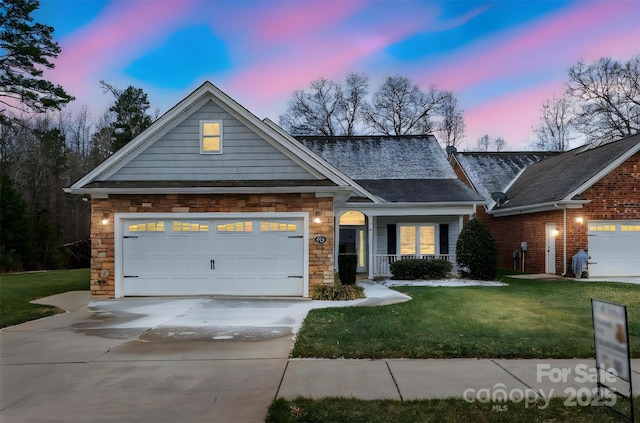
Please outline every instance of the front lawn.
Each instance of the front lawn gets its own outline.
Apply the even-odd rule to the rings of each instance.
[[[290,422],[323,423],[403,423],[407,422],[442,423],[452,422],[461,423],[492,422],[509,423],[513,422],[530,423],[555,422],[580,423],[621,422],[620,416],[603,407],[581,406],[565,406],[566,399],[558,398],[552,399],[547,406],[535,404],[526,409],[523,402],[517,403],[504,403],[500,405],[484,403],[468,403],[460,399],[425,400],[415,401],[374,400],[370,401],[342,398],[327,398],[314,400],[303,398],[298,398],[291,401],[280,399],[275,400],[269,409],[266,422],[271,423],[286,423]],[[634,400],[635,413],[640,414],[640,397]]]
[[[89,290],[90,273],[88,268],[71,270],[40,272],[34,272],[18,274],[4,274],[0,276],[0,327],[5,327],[56,314],[63,311],[52,306],[32,304],[28,301],[69,291]]]
[[[509,287],[478,287],[456,288],[400,287],[394,288],[411,296],[412,300],[401,304],[373,307],[352,307],[311,310],[296,338],[292,357],[352,358],[450,358],[455,357],[476,358],[590,358],[594,356],[590,298],[594,298],[627,305],[632,357],[640,357],[640,285],[562,280],[525,280],[504,278]]]

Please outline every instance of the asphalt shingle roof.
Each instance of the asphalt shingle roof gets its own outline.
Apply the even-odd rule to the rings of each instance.
[[[380,180],[357,180],[355,181],[368,191],[377,196],[389,202],[417,202],[434,203],[482,201],[482,198],[466,185],[458,179],[384,179]]]
[[[301,136],[297,138],[303,145],[343,172],[366,190],[388,202],[466,202],[483,201],[480,197],[457,178],[437,140],[431,135],[423,136],[369,136],[347,137],[317,137]]]
[[[640,134],[638,134],[618,141],[591,148],[583,146],[530,165],[506,192],[510,202],[500,208],[502,209],[554,202],[565,198],[631,149],[640,146]]]
[[[491,202],[491,193],[496,192],[504,192],[511,182],[530,165],[537,162],[558,154],[557,152],[460,152],[455,154],[456,159],[478,192],[486,201]]]
[[[317,137],[301,136],[296,138],[305,146],[353,179],[422,179],[455,178],[455,174],[448,162],[445,154],[433,135],[429,135],[423,136],[369,136],[347,137]]]

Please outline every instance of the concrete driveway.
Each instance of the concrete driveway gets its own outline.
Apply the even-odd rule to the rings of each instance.
[[[283,378],[293,338],[310,309],[319,307],[374,305],[406,301],[408,297],[375,284],[366,284],[367,299],[348,302],[330,302],[295,300],[196,298],[144,298],[88,302],[87,293],[70,293],[41,300],[66,308],[68,313],[3,329],[0,333],[0,419],[3,423],[22,422],[125,422],[262,422]]]

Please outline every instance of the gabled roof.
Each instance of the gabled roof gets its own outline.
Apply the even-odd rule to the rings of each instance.
[[[346,174],[365,190],[386,202],[411,203],[476,203],[482,201],[481,197],[461,182],[455,175],[435,137],[431,135],[421,136],[346,136],[320,137],[300,136],[296,138],[306,147]]]
[[[640,150],[640,134],[596,147],[583,146],[551,157],[529,166],[525,170],[509,188],[506,193],[509,200],[507,204],[493,210],[494,215],[505,215],[529,211],[538,211],[546,208],[551,209],[556,204],[579,204],[589,201],[579,196],[585,191]]]
[[[494,203],[490,195],[494,192],[504,192],[509,186],[528,166],[557,154],[557,152],[457,152],[452,155],[453,162],[457,162],[463,172],[476,191],[486,200],[487,204]]]
[[[170,181],[157,182],[154,189],[144,184],[134,188],[135,184],[109,183],[109,177],[138,156],[147,148],[180,123],[196,109],[209,101],[213,101],[240,122],[263,139],[306,170],[317,180],[328,180],[335,188],[353,190],[354,185],[353,181],[290,138],[286,137],[269,122],[262,121],[211,83],[207,81],[159,118],[149,127],[126,145],[72,185],[66,192],[82,194],[135,193],[153,189],[159,192],[166,189],[166,192],[225,192],[232,187],[233,182],[225,182],[225,186],[207,185],[195,180],[193,186],[184,185],[189,181],[183,181],[179,184],[171,184]],[[318,184],[310,183],[310,189],[319,189]],[[248,191],[249,187],[244,186],[239,191]],[[367,197],[356,188],[355,192]]]

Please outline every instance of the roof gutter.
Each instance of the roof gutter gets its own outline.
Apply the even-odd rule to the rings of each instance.
[[[487,213],[497,217],[517,215],[521,214],[538,212],[549,211],[556,209],[558,204],[562,204],[567,208],[582,208],[583,205],[592,202],[589,200],[562,200],[564,201],[542,203],[531,205],[522,206],[505,208],[506,209],[497,209],[489,210]]]
[[[65,193],[97,196],[103,198],[111,194],[115,195],[120,194],[248,194],[271,193],[310,193],[314,192],[318,193],[323,192],[327,193],[336,192],[352,192],[353,188],[349,186],[329,186],[325,187],[311,186],[298,186],[294,187],[191,187],[187,188],[183,187],[133,188],[63,188]]]

